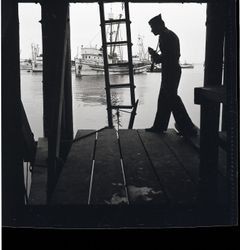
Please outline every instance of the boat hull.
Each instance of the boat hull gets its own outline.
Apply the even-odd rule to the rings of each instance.
[[[39,67],[40,68],[34,68],[33,67],[32,72],[43,72],[43,69]]]
[[[104,75],[104,66],[102,65],[97,65],[85,63],[81,62],[83,63],[76,63],[75,68],[75,72],[77,77],[86,76],[100,75]],[[128,67],[124,66],[116,66],[114,67],[109,67],[109,74],[112,75],[118,75],[129,74],[129,70]],[[133,69],[134,73],[134,74],[145,73],[147,70],[147,65],[137,64],[139,65],[134,65]]]
[[[195,65],[191,64],[183,63],[185,64],[180,64],[181,68],[184,68],[182,69],[187,68],[191,68],[191,69],[195,67],[193,66]]]

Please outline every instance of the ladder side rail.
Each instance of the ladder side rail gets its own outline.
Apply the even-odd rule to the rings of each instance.
[[[129,72],[130,87],[131,101],[132,106],[136,105],[135,104],[135,89],[133,71],[132,53],[131,33],[130,24],[129,7],[128,1],[124,3],[125,7],[125,11],[126,25],[127,38],[128,42],[127,46],[128,52]]]
[[[112,113],[111,102],[110,84],[109,75],[108,64],[107,45],[106,36],[105,19],[103,2],[99,2],[100,18],[101,26],[101,30],[103,49],[104,68],[105,77],[106,93],[107,106],[108,122],[109,127],[113,127]]]
[[[138,105],[139,100],[137,98],[137,100],[134,107],[133,108],[132,112],[131,113],[130,119],[128,127],[128,129],[132,129],[133,127],[134,122],[136,114],[136,112]]]

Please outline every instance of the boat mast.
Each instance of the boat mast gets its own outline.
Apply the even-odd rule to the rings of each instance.
[[[116,41],[117,43],[119,31],[120,26],[120,22],[119,21],[117,28],[115,39],[115,43]],[[114,45],[113,48],[112,54],[114,55],[115,51],[116,45]],[[119,16],[119,19],[121,19],[122,15],[121,13]]]
[[[110,43],[112,43],[112,37],[113,33],[112,22],[110,25],[110,35],[109,33],[110,37]],[[112,9],[111,7],[111,11],[109,15],[109,20],[113,20],[113,16]],[[113,57],[113,49],[111,44],[110,47],[110,56]]]

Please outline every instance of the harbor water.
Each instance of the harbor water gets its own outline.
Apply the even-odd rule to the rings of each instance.
[[[84,76],[80,78],[75,76],[73,71],[72,78],[73,110],[74,134],[80,129],[99,129],[108,125],[106,105],[106,97],[104,76]],[[161,80],[161,73],[157,72],[155,73],[146,73],[134,75],[136,100],[139,99],[139,103],[133,128],[138,129],[143,129],[152,126],[156,112],[157,107],[157,103]],[[43,106],[42,83],[42,72],[30,72],[21,70],[21,93],[22,99],[28,119],[36,140],[43,135]],[[194,88],[203,86],[203,82],[204,68],[202,64],[195,64],[193,68],[182,69],[182,74],[178,92],[181,97],[190,116],[194,123],[199,127],[200,121],[200,106],[194,104]],[[112,92],[112,100],[114,104],[125,105],[130,105],[130,93],[129,89],[114,89]],[[118,117],[114,110],[113,117],[115,126],[120,128],[127,128],[130,116],[130,114],[122,111],[121,110]],[[110,80],[111,84],[128,83],[128,75],[111,75]],[[169,128],[174,127],[174,118],[171,116]]]

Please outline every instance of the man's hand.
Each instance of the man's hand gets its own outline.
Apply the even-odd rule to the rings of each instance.
[[[152,56],[156,53],[151,47],[148,47],[148,53]]]
[[[161,63],[160,55],[154,50],[152,48],[148,47],[148,51],[151,56],[151,61],[154,63]]]

